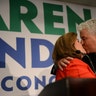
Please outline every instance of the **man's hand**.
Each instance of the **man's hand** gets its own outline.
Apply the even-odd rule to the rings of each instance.
[[[58,61],[57,64],[59,68],[59,69],[63,71],[63,67],[66,67],[70,62],[70,60],[74,59],[71,57],[66,57],[68,58],[63,58]]]

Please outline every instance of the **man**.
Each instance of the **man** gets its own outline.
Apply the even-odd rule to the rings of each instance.
[[[87,54],[87,59],[89,59],[88,63],[90,61],[91,62],[90,58],[93,59],[93,64],[90,65],[91,68],[94,67],[92,68],[96,70],[96,53],[95,55],[96,51],[96,19],[91,19],[89,20],[84,22],[79,25],[78,26],[78,31],[80,32],[81,42],[81,43],[86,51],[88,55]],[[66,57],[68,58],[64,58],[58,61],[57,60],[58,67],[62,70],[64,69],[61,67],[66,67],[70,62],[70,60],[74,59],[71,57]]]

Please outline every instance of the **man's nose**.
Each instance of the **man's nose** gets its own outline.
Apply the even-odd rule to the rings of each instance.
[[[82,39],[80,42],[83,46],[84,43]]]

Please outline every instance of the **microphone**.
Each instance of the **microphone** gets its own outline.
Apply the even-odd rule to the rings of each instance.
[[[79,54],[82,52],[80,50],[76,50],[76,53]]]
[[[82,55],[86,56],[89,61],[89,63],[90,63],[92,68],[95,73],[96,73],[96,72],[91,59],[90,58],[87,54],[83,53],[79,50],[74,51],[78,54],[82,54]]]
[[[86,55],[84,54],[86,53],[83,53],[79,50],[74,51],[78,54]]]

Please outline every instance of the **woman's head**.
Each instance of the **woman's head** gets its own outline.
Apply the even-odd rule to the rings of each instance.
[[[53,60],[56,61],[62,58],[64,58],[70,56],[76,58],[74,57],[78,58],[81,58],[81,54],[76,53],[76,50],[80,50],[82,52],[86,50],[83,50],[83,48],[79,41],[77,39],[77,34],[73,32],[68,32],[70,33],[67,33],[59,37],[56,42],[54,48],[52,56]]]

